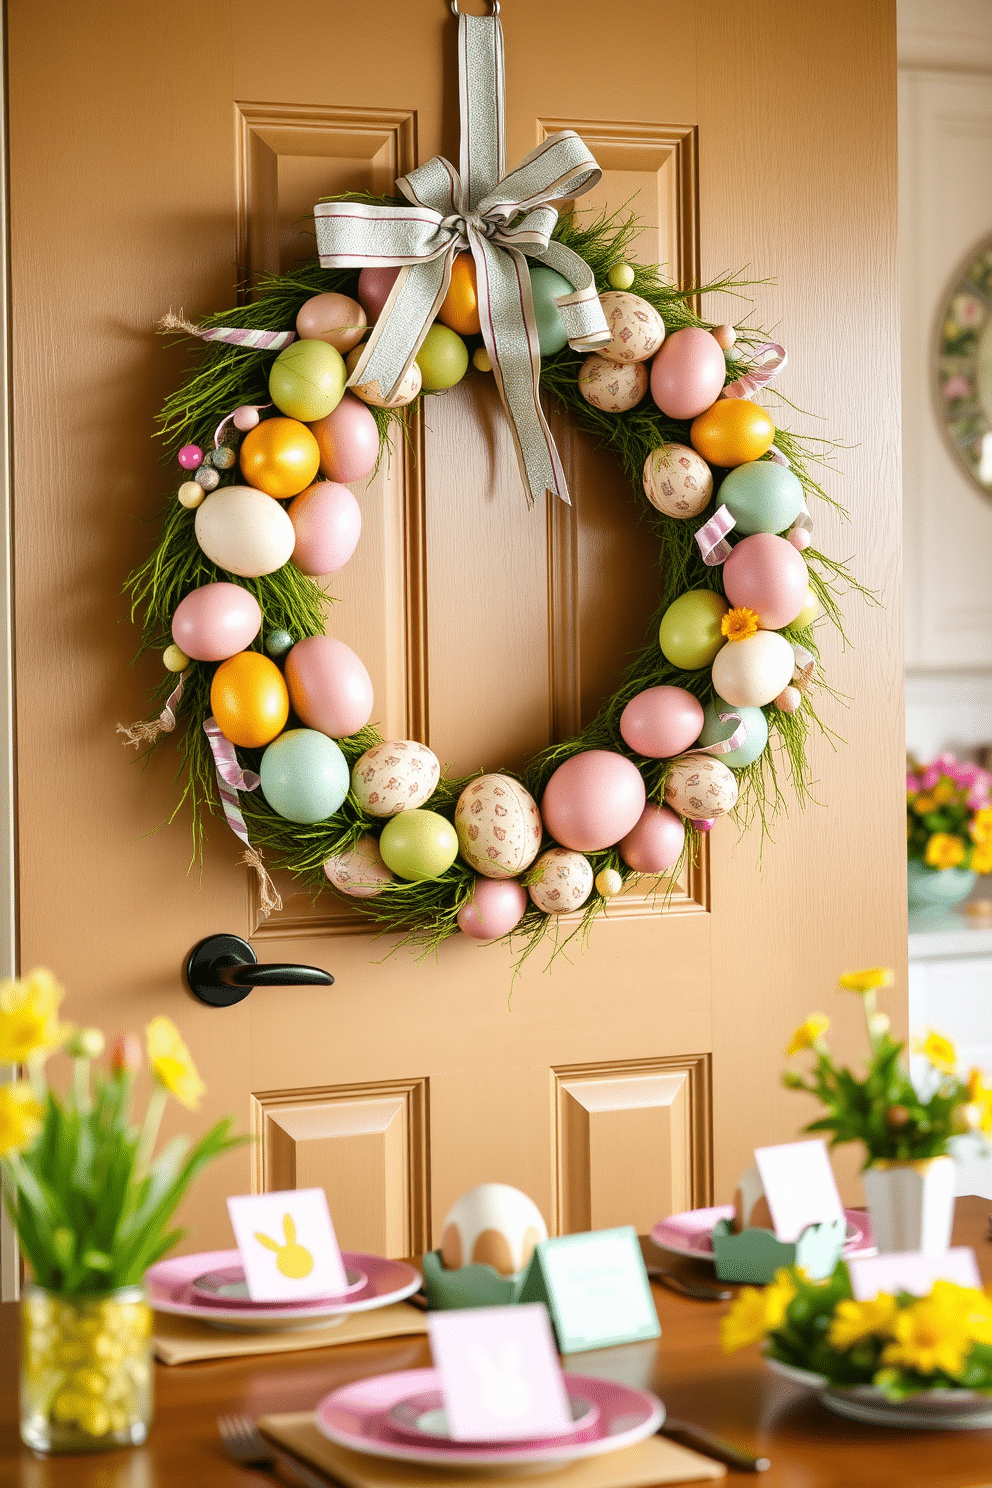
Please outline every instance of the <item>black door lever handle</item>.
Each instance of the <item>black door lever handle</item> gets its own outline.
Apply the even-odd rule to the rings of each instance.
[[[330,986],[335,982],[333,976],[318,967],[292,964],[258,964],[254,952],[248,942],[236,936],[221,934],[202,939],[191,951],[185,964],[185,979],[190,991],[202,1002],[215,1007],[223,1007],[236,1004],[248,996],[253,987],[276,987],[309,985]]]

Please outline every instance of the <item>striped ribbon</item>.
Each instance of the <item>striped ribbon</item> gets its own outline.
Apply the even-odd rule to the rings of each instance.
[[[470,249],[475,263],[481,330],[513,436],[521,476],[529,504],[548,491],[570,502],[563,467],[539,400],[540,351],[528,259],[561,273],[572,289],[555,300],[572,349],[588,353],[608,343],[609,333],[590,268],[577,254],[551,238],[558,214],[553,202],[572,201],[599,183],[602,171],[576,132],[568,130],[549,136],[509,174],[505,173],[503,34],[498,17],[459,14],[460,170],[438,156],[396,182],[407,203],[386,206],[336,200],[319,203],[314,210],[319,260],[324,267],[399,266],[400,272],[347,385],[368,384],[390,399],[414,359],[447,292],[455,254]]]
[[[141,721],[132,725],[117,724],[117,733],[123,735],[127,744],[132,744],[137,747],[144,743],[152,743],[162,732],[170,732],[175,729],[178,706],[182,695],[187,674],[185,670],[179,676],[177,685],[168,698],[158,718],[152,721]]]
[[[683,752],[684,755],[695,754],[718,756],[727,754],[743,746],[746,741],[747,733],[746,725],[740,714],[734,711],[722,712],[717,711],[717,716],[720,722],[737,724],[732,733],[724,740],[717,741],[707,746],[693,746]]]
[[[740,378],[729,384],[722,390],[721,398],[750,399],[760,388],[769,385],[787,365],[787,353],[784,347],[777,343],[767,342],[754,349],[750,365]]]
[[[736,522],[726,505],[720,505],[714,514],[694,535],[704,564],[709,567],[718,567],[731,555],[732,547],[725,539],[735,526]]]
[[[222,733],[212,714],[202,725],[207,736],[214,762],[221,801],[228,826],[246,847],[241,860],[254,869],[258,878],[260,911],[266,918],[272,910],[282,910],[282,900],[265,867],[260,853],[251,845],[238,798],[238,791],[253,792],[260,786],[260,777],[252,771],[243,770],[237,759],[233,745]]]
[[[296,338],[295,332],[280,332],[258,329],[250,329],[230,327],[199,328],[196,333],[201,339],[221,342],[249,349],[279,351],[291,344]]]

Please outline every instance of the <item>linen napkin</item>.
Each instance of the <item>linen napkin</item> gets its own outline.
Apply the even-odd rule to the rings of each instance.
[[[460,1474],[457,1469],[445,1469],[391,1461],[353,1452],[338,1446],[320,1435],[310,1413],[263,1416],[257,1424],[266,1437],[347,1488],[424,1488],[425,1484],[437,1485],[443,1479],[444,1488],[479,1488],[479,1473]],[[549,1488],[650,1488],[658,1485],[713,1480],[725,1477],[726,1467],[657,1435],[633,1446],[569,1464],[556,1472],[541,1472],[539,1482]]]
[[[167,1365],[221,1358],[308,1350],[389,1337],[426,1333],[426,1314],[403,1301],[383,1308],[347,1315],[342,1322],[267,1332],[238,1332],[216,1329],[195,1319],[164,1313],[155,1313],[152,1340],[155,1357]]]

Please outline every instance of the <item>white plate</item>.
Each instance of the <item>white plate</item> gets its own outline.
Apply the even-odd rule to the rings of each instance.
[[[441,1392],[435,1390],[420,1392],[397,1401],[388,1412],[387,1420],[391,1428],[403,1437],[417,1441],[439,1441],[460,1446],[486,1446],[484,1441],[455,1441],[451,1434]],[[554,1435],[560,1437],[587,1429],[595,1424],[599,1414],[598,1407],[586,1398],[569,1393],[571,1426]]]
[[[831,1386],[823,1376],[766,1356],[765,1363],[771,1371],[793,1383],[815,1390],[824,1405],[836,1414],[864,1423],[909,1429],[930,1430],[980,1430],[992,1427],[992,1397],[963,1389],[933,1390],[923,1391],[902,1401],[892,1402],[875,1385]]]

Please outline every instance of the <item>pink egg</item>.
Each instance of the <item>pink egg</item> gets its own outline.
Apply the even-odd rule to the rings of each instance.
[[[692,419],[710,408],[719,396],[726,379],[726,362],[721,348],[708,330],[690,327],[675,332],[668,336],[652,362],[650,386],[653,399],[661,411],[671,418]]]
[[[529,900],[526,891],[517,879],[493,879],[477,877],[472,898],[462,905],[457,915],[458,926],[466,935],[479,940],[494,940],[510,932],[519,922],[528,908]]]
[[[699,701],[685,689],[672,686],[658,686],[638,693],[624,708],[620,721],[620,733],[630,748],[642,755],[653,758],[669,758],[689,748],[698,738],[704,722],[704,710]]]
[[[297,335],[302,339],[320,339],[344,354],[353,348],[361,339],[367,325],[365,312],[360,304],[353,299],[340,293],[328,292],[313,296],[304,303],[297,315],[296,324]]]
[[[335,573],[346,564],[355,551],[361,532],[361,510],[353,493],[345,486],[335,482],[317,482],[298,495],[289,505],[288,512],[297,536],[291,562],[304,574],[319,576]]]
[[[681,818],[666,806],[648,804],[635,826],[619,843],[620,856],[627,865],[639,873],[662,873],[673,867],[681,856],[685,840],[685,827]]]
[[[261,610],[255,597],[242,586],[226,582],[214,582],[195,589],[180,602],[173,617],[172,634],[175,644],[188,656],[197,661],[214,662],[225,660],[248,648],[259,632],[261,625]]]
[[[737,544],[723,566],[724,592],[733,607],[749,607],[757,613],[760,625],[766,630],[777,630],[795,620],[805,604],[809,583],[809,572],[804,558],[789,541],[773,534],[759,533],[745,538]]]
[[[362,269],[359,275],[357,292],[358,298],[367,315],[370,324],[374,324],[381,313],[399,273],[399,266],[394,267],[367,267]]]
[[[371,474],[377,462],[379,453],[379,437],[377,425],[367,406],[347,391],[333,411],[324,418],[309,425],[317,441],[320,451],[320,471],[328,480],[345,483],[363,479]]]
[[[562,846],[583,852],[599,850],[617,843],[631,831],[642,814],[646,799],[644,783],[636,766],[622,754],[605,750],[590,750],[574,755],[557,768],[547,783],[541,805],[542,817],[549,832]]]
[[[293,708],[303,724],[332,738],[342,738],[355,733],[369,721],[373,706],[373,688],[368,672],[359,657],[341,641],[327,636],[318,636],[297,641],[286,657],[285,678]]]

